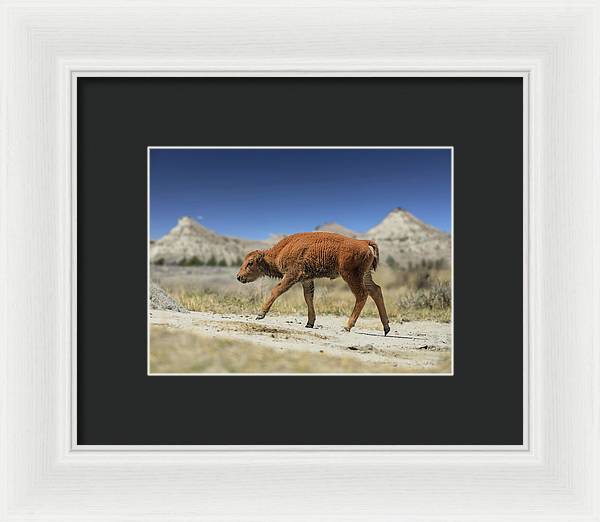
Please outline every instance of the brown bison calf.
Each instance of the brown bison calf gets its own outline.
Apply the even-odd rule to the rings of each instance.
[[[263,319],[277,298],[298,282],[302,283],[308,311],[308,321],[306,327],[314,327],[315,311],[313,302],[315,278],[334,278],[341,276],[348,285],[356,298],[355,306],[345,328],[348,332],[354,326],[365,304],[368,294],[374,299],[386,336],[390,329],[381,289],[372,279],[371,271],[376,269],[379,258],[378,247],[374,241],[353,239],[338,234],[322,232],[311,232],[291,235],[285,238],[268,250],[256,250],[247,254],[236,278],[243,283],[252,282],[264,275],[281,279],[263,305],[257,319]]]

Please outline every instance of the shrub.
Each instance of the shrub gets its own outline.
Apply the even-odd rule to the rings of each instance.
[[[416,279],[414,285],[418,290],[423,289],[429,287],[431,283],[430,276],[429,272],[425,270],[417,271]]]
[[[217,265],[217,261],[214,255],[212,255],[208,261],[206,263],[207,266],[215,266]]]
[[[158,260],[154,261],[153,265],[154,264],[160,266],[164,265],[165,262],[164,258],[159,258]]]
[[[227,263],[225,259],[221,259],[218,263],[218,266],[222,267],[226,267],[227,265]]]
[[[397,269],[398,268],[398,264],[396,260],[390,255],[388,255],[386,259],[386,263],[389,267],[393,269]]]
[[[197,256],[194,255],[187,263],[187,266],[200,266],[204,265],[204,262],[200,260]]]
[[[449,282],[443,282],[435,280],[429,288],[423,288],[408,294],[400,298],[400,306],[407,308],[415,308],[419,309],[424,308],[439,310],[451,307],[451,286]]]

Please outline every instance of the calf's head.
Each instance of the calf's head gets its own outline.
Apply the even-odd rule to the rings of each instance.
[[[256,250],[247,254],[237,274],[237,280],[243,283],[253,282],[264,274],[263,273],[260,266],[263,261],[264,255],[264,251]]]

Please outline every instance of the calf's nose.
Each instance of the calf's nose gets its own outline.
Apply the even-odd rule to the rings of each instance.
[[[241,277],[239,274],[237,277],[237,280],[241,282]]]

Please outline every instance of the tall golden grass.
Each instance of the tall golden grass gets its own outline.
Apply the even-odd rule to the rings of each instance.
[[[410,271],[394,270],[384,265],[375,272],[374,279],[382,288],[389,318],[396,321],[428,320],[447,322],[451,321],[451,273],[449,269],[422,269]],[[217,313],[253,314],[258,312],[261,305],[268,296],[276,281],[264,278],[246,285],[235,282],[234,273],[221,272],[219,278],[205,270],[185,272],[186,276],[159,277],[157,282],[186,308],[192,311],[205,311]],[[354,296],[343,280],[317,279],[315,283],[315,306],[317,314],[349,315],[354,304]],[[306,314],[306,307],[301,286],[297,284],[274,303],[271,314]],[[362,313],[363,317],[377,317],[378,313],[373,301],[369,299]]]

